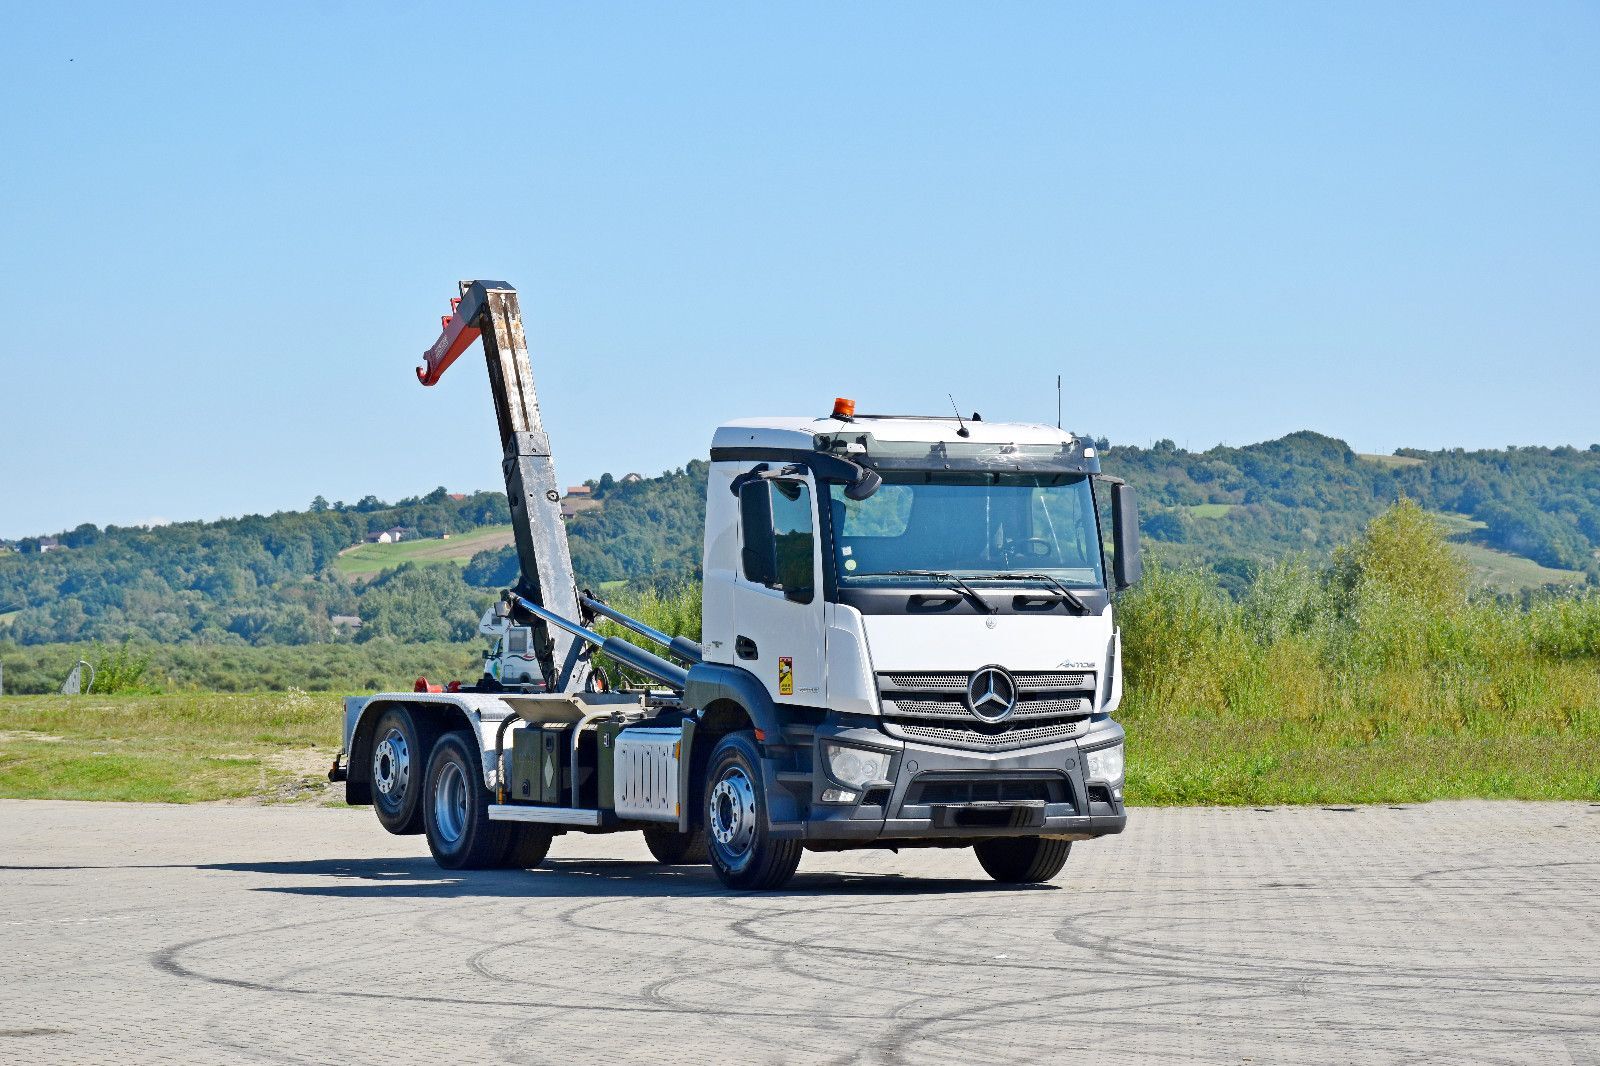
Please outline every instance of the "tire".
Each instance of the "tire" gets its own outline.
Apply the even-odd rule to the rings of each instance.
[[[373,805],[379,821],[388,832],[399,836],[424,832],[421,798],[428,755],[427,742],[432,739],[420,731],[412,714],[406,707],[391,707],[384,710],[379,718],[374,732],[370,767]]]
[[[1052,880],[1063,868],[1071,851],[1071,842],[1037,837],[991,838],[975,845],[976,857],[986,872],[997,882],[1013,884],[1040,883]]]
[[[549,851],[554,835],[552,830],[546,826],[512,824],[509,828],[506,854],[499,864],[502,868],[527,869],[536,867],[543,863]]]
[[[668,826],[648,828],[643,831],[645,842],[652,856],[663,865],[707,865],[710,861],[706,833],[703,827],[698,827],[685,834]]]
[[[512,843],[511,824],[488,820],[490,794],[483,782],[483,771],[473,739],[464,732],[449,732],[439,738],[429,759],[422,805],[427,841],[436,863],[444,869],[485,869],[500,866],[507,856]]]
[[[802,855],[802,841],[773,839],[768,824],[768,809],[755,739],[748,730],[725,735],[712,752],[706,772],[703,806],[709,855],[714,870],[725,886],[735,889],[770,890],[783,886],[794,874]]]

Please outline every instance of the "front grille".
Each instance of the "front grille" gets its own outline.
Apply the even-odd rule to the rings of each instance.
[[[971,720],[973,716],[964,700],[894,699],[885,710],[893,716],[940,719]],[[1025,699],[1020,700],[1008,720],[1088,714],[1092,709],[1091,700],[1083,697],[1053,698]]]
[[[878,674],[886,730],[896,736],[925,743],[985,751],[997,751],[1070,739],[1085,731],[1095,704],[1094,673],[1077,671],[1025,671],[1012,674],[1017,688],[1016,706],[1002,723],[990,723],[972,714],[966,699],[971,674],[957,670]]]
[[[887,673],[879,675],[880,687],[885,690],[935,691],[957,693],[965,693],[970,677],[968,673],[949,671],[912,673]],[[1013,674],[1020,692],[1093,689],[1093,674],[1081,672],[1034,671]]]
[[[990,730],[980,728],[975,718],[972,726],[948,725],[937,726],[890,719],[885,719],[884,728],[889,734],[904,739],[991,752],[1069,740],[1087,731],[1089,723],[1087,716],[1080,719]]]

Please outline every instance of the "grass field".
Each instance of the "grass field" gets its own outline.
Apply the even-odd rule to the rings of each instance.
[[[364,644],[260,645],[135,645],[129,650],[138,657],[148,656],[148,667],[136,688],[143,692],[237,693],[282,692],[296,689],[352,693],[409,688],[419,675],[435,680],[471,680],[481,674],[484,640],[466,642],[400,643],[379,640]],[[81,659],[101,664],[118,650],[112,647],[74,644],[16,645],[0,644],[0,663],[4,668],[4,689],[7,694],[44,694],[56,692],[74,663]]]
[[[1479,714],[1425,713],[1405,708],[1404,690],[1431,686],[1429,679],[1397,674],[1384,680],[1396,692],[1392,708],[1339,700],[1337,693],[1325,693],[1324,710],[1310,713],[1291,707],[1276,715],[1184,709],[1134,691],[1117,717],[1128,731],[1128,802],[1149,805],[1246,805],[1415,802],[1454,798],[1555,799],[1600,800],[1600,715],[1592,666],[1545,668],[1544,685],[1561,693],[1544,706],[1488,709]],[[1309,686],[1323,682],[1317,673],[1305,672],[1297,680]]]
[[[1586,579],[1582,572],[1547,567],[1525,557],[1497,550],[1476,542],[1473,538],[1485,527],[1484,523],[1461,514],[1430,512],[1443,526],[1456,551],[1471,567],[1477,584],[1497,591],[1514,593],[1529,588],[1537,589],[1547,585],[1583,585]]]
[[[423,565],[443,563],[465,563],[479,552],[504,547],[514,542],[510,525],[481,527],[469,533],[456,534],[447,539],[431,539],[404,541],[391,544],[364,544],[348,549],[337,558],[333,567],[345,576],[357,579],[371,578],[386,570],[408,563]]]
[[[269,802],[334,797],[324,775],[339,745],[339,701],[337,696],[292,692],[255,695],[188,694],[157,696],[68,697],[46,696],[0,698],[0,797],[171,802],[196,802],[250,797]]]
[[[1200,518],[1218,518],[1226,515],[1233,510],[1235,505],[1224,503],[1208,503],[1185,506],[1181,508],[1193,517]]]
[[[1399,467],[1421,465],[1426,461],[1420,458],[1408,456],[1385,455],[1368,453],[1358,453],[1358,458],[1388,467]]]
[[[1558,686],[1569,695],[1544,708],[1486,713],[1467,723],[1446,716],[1390,715],[1354,707],[1346,714],[1269,716],[1176,709],[1157,694],[1132,692],[1118,716],[1129,732],[1127,798],[1134,805],[1235,805],[1414,802],[1439,798],[1600,799],[1600,717],[1594,705],[1592,668],[1571,668]],[[245,695],[199,694],[96,697],[0,697],[0,798],[191,802],[250,798],[266,802],[340,802],[343,794],[329,788],[324,775],[339,744],[339,697],[292,692]]]

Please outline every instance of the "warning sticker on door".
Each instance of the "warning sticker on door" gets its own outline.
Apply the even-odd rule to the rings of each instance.
[[[780,695],[794,695],[794,685],[792,657],[783,656],[778,658],[778,678]]]

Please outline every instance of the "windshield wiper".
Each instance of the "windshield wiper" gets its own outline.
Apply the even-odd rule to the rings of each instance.
[[[1057,578],[1051,575],[1043,573],[998,573],[982,576],[986,580],[1006,580],[1037,581],[1045,583],[1052,587],[1070,607],[1080,614],[1089,614],[1089,609],[1085,602]]]
[[[960,578],[945,572],[926,570],[895,570],[887,572],[888,576],[924,577],[943,582],[967,598],[985,612],[991,614],[997,613],[998,609],[985,599]]]

